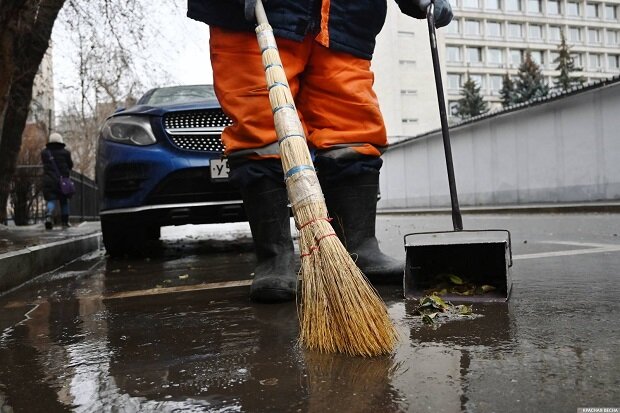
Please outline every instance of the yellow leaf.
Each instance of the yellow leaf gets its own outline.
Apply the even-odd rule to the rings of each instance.
[[[461,285],[463,284],[463,280],[459,277],[453,274],[448,274],[449,278],[452,283],[457,285]]]

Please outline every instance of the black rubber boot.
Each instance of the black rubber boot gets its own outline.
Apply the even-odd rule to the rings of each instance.
[[[69,216],[67,215],[62,215],[61,217],[62,227],[65,228],[70,228],[71,226],[69,222]]]
[[[333,219],[332,224],[339,238],[353,258],[358,266],[370,281],[377,284],[395,284],[402,285],[404,273],[404,262],[397,261],[381,252],[375,235],[376,209],[378,199],[379,177],[378,171],[371,171],[342,179],[327,181],[322,178],[321,183],[330,217]]]
[[[295,299],[297,288],[297,276],[294,265],[294,249],[291,235],[290,222],[290,213],[286,188],[282,177],[275,179],[266,176],[240,187],[253,238],[257,261],[253,280],[250,291],[250,297],[253,301],[271,303],[290,301]],[[255,173],[257,165],[264,161],[255,161],[253,168]]]

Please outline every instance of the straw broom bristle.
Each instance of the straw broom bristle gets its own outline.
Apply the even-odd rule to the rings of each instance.
[[[397,340],[396,331],[387,313],[387,309],[376,291],[356,265],[336,235],[329,221],[324,200],[307,146],[303,128],[299,119],[270,26],[263,23],[256,28],[265,69],[270,101],[274,114],[277,135],[279,139],[282,164],[286,175],[287,188],[297,226],[300,232],[301,268],[302,283],[301,299],[298,303],[300,318],[300,343],[307,348],[323,352],[339,352],[351,355],[372,356],[391,353]]]

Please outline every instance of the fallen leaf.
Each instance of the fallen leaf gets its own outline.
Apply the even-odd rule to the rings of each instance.
[[[472,306],[470,305],[458,305],[454,307],[458,312],[461,315],[471,315],[472,313]]]
[[[483,292],[484,293],[485,293],[496,290],[496,287],[489,285],[482,285],[481,288]]]
[[[178,278],[181,280],[188,279],[189,277],[189,275],[187,274],[183,274],[185,275],[180,275]]]
[[[448,276],[450,280],[453,284],[460,285],[462,285],[463,284],[463,280],[459,277],[453,274],[448,274]]]
[[[431,300],[432,300],[435,305],[442,309],[445,309],[449,307],[444,300],[440,297],[436,295],[432,295],[428,298]]]

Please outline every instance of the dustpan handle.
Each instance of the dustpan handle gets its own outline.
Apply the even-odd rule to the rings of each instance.
[[[441,72],[438,53],[434,19],[434,0],[432,0],[427,9],[427,17],[435,81],[437,93],[442,132],[443,142],[447,169],[451,203],[453,227],[455,231],[459,231],[463,230],[462,218],[459,205],[456,186],[452,155],[444,94],[441,76]]]

